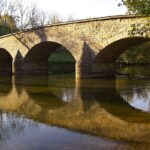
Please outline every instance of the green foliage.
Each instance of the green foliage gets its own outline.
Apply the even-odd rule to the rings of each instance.
[[[49,69],[48,67],[49,74],[55,74],[70,73],[75,71],[75,60],[68,50],[67,50],[63,47],[62,47],[58,49],[53,53],[51,54],[48,60],[48,61],[49,66],[48,64]]]
[[[139,46],[134,47],[126,51],[126,52],[122,54],[118,60],[120,62],[128,64],[150,64],[150,42],[145,42],[147,43],[144,43]]]
[[[150,0],[122,0],[122,4],[124,4],[128,9],[128,13],[133,14],[137,14],[149,16],[150,14]]]
[[[70,54],[66,53],[55,53],[51,54],[51,55],[48,61],[51,62],[74,62],[74,60],[71,56],[70,58]]]
[[[4,15],[2,16],[0,16],[0,35],[4,35],[15,31],[17,30],[16,25],[16,24],[13,17],[12,16]]]
[[[4,16],[1,16],[0,20],[0,24],[4,24],[3,25],[8,27],[12,30],[15,30],[16,28],[16,23],[13,17],[6,14],[2,15]]]
[[[148,37],[148,36],[150,29],[150,19],[146,19],[148,20],[144,23],[146,24],[135,23],[137,24],[132,24],[131,26],[131,30],[129,32],[130,35],[136,35],[141,36]]]
[[[60,48],[55,51],[55,52],[51,54],[48,61],[51,62],[56,63],[59,62],[57,63],[66,62],[74,63],[75,61],[75,60],[72,55],[68,52],[68,49],[67,51],[64,47],[60,47]]]

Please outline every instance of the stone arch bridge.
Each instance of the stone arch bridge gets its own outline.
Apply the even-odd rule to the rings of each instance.
[[[140,36],[138,35],[132,36],[128,33],[131,29],[131,25],[137,23],[142,25],[146,24],[146,17],[138,16],[114,16],[110,17],[107,17],[90,19],[64,23],[49,25],[15,33],[0,37],[0,73],[11,73],[15,74],[20,73],[43,73],[47,72],[48,60],[49,55],[61,46],[63,46],[71,53],[74,58],[76,62],[75,67],[77,77],[92,77],[109,76],[115,74],[115,62],[118,57],[126,50],[131,47],[142,43],[150,40],[150,33],[148,37]]]

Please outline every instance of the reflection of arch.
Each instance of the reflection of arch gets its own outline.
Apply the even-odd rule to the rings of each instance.
[[[75,82],[74,78],[71,77],[73,76],[64,76],[66,77],[58,76],[50,76],[48,82],[49,80],[49,88],[52,93],[57,97],[63,101],[69,103],[67,102],[71,102],[74,98],[75,94],[74,96],[75,86]]]
[[[0,77],[0,92],[3,96],[3,94],[6,95],[7,95],[11,92],[12,88],[12,77],[11,76],[3,77],[4,76]]]
[[[43,111],[54,109],[57,109],[62,107],[68,103],[62,101],[61,98],[54,94],[50,89],[48,85],[48,77],[46,76],[25,76],[21,77],[17,76],[15,78],[15,83],[16,91],[19,93],[21,93],[20,90],[21,89],[26,91],[30,99],[36,104],[41,107]]]
[[[42,89],[40,92],[39,90],[39,86],[38,88],[34,87],[24,87],[25,90],[28,94],[29,98],[31,98],[34,102],[36,104],[40,106],[43,111],[49,110],[53,110],[57,109],[56,110],[62,107],[65,107],[63,106],[67,104],[67,103],[62,101],[62,100],[54,95],[48,88],[47,86],[47,88],[43,87],[45,88],[43,92]]]
[[[7,50],[0,48],[0,73],[1,75],[6,74],[11,74],[12,72],[12,58],[10,54],[9,54]]]
[[[48,72],[48,59],[51,54],[56,50],[57,50],[57,53],[64,51],[68,51],[67,52],[74,61],[75,63],[75,60],[73,54],[68,50],[65,49],[67,48],[62,48],[60,51],[60,47],[62,47],[62,45],[58,43],[54,42],[42,42],[38,44],[31,48],[29,52],[26,55],[24,59],[25,65],[24,63],[23,70],[31,72],[46,72],[44,73]]]
[[[135,107],[130,106],[116,91],[116,89],[115,80],[110,80],[106,81],[100,80],[93,80],[92,83],[90,83],[91,81],[88,82],[89,84],[82,82],[81,83],[80,90],[81,98],[83,102],[83,106],[85,111],[88,111],[92,106],[95,102],[100,104],[98,105],[103,108],[108,112],[113,115],[125,121],[130,122],[148,122],[150,115],[149,113],[143,112],[134,108]],[[86,84],[92,86],[88,87],[87,88]]]
[[[141,44],[145,42],[150,41],[150,38],[138,37],[131,37],[127,38],[121,39],[110,44],[101,50],[97,56],[96,55],[96,60],[94,61],[99,62],[115,62],[118,57],[124,52],[130,48],[137,45]]]
[[[116,85],[116,89],[119,96],[120,94],[120,98],[121,97],[128,103],[135,108],[145,112],[145,111],[150,113],[150,106],[149,104],[150,100],[149,95],[150,97],[150,87],[148,86],[150,82],[149,80],[139,80],[138,78],[134,78],[130,79],[126,78],[125,79],[121,79],[117,80]]]
[[[100,106],[101,106],[107,110],[107,111],[115,116],[117,116],[119,118],[128,122],[149,122],[149,120],[150,114],[145,112],[139,111],[141,110],[136,109],[127,103],[121,96],[116,94],[115,95],[111,95],[111,93],[109,99],[107,96],[107,99],[103,99],[99,100]],[[107,93],[108,94],[104,96],[106,96],[109,94]],[[114,98],[114,99],[112,98],[113,96]]]

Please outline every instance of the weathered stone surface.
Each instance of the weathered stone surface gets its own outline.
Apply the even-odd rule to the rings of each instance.
[[[50,25],[16,33],[0,37],[0,48],[5,49],[12,59],[13,67],[12,69],[13,73],[22,72],[40,72],[40,68],[43,73],[44,69],[48,66],[46,62],[49,55],[56,49],[60,46],[63,46],[68,49],[76,61],[76,74],[78,77],[85,76],[89,76],[95,74],[102,74],[103,70],[106,74],[110,67],[110,65],[104,65],[104,63],[114,63],[117,58],[126,50],[132,46],[139,44],[146,41],[150,40],[150,33],[148,37],[139,37],[138,35],[132,36],[129,33],[132,24],[137,23],[145,24],[147,18],[139,16],[113,16],[115,17],[94,18],[96,19],[83,20],[65,23]],[[7,60],[2,60],[0,64],[8,64]],[[6,65],[1,65],[2,68]],[[104,66],[106,67],[104,70]],[[97,64],[100,63],[100,65]]]

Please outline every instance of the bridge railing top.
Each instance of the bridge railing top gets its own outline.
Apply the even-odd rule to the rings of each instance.
[[[118,15],[114,16],[110,16],[100,17],[94,18],[82,19],[70,21],[64,22],[53,24],[47,24],[43,26],[38,26],[34,28],[30,28],[25,30],[21,30],[13,33],[1,36],[0,37],[1,38],[7,37],[12,35],[14,34],[18,34],[24,32],[26,32],[39,29],[42,28],[56,26],[66,25],[80,23],[85,23],[95,21],[100,21],[109,20],[120,19],[124,19],[139,18],[144,18],[147,16],[135,15]]]

